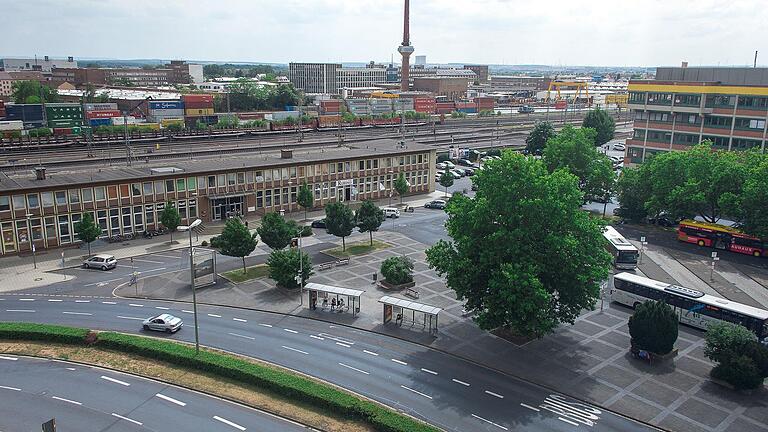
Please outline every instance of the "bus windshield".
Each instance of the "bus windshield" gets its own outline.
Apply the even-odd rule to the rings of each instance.
[[[618,263],[632,264],[636,264],[638,260],[638,252],[634,251],[620,251],[617,256],[616,261]]]

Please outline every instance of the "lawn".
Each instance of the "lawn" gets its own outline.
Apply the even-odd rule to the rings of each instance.
[[[239,283],[254,279],[263,277],[268,276],[269,267],[264,264],[259,264],[259,265],[248,267],[246,273],[243,273],[242,268],[241,268],[223,273],[222,274],[225,278],[235,283]]]
[[[389,244],[374,239],[372,247],[369,241],[358,242],[356,243],[347,244],[346,251],[343,251],[341,247],[334,248],[323,251],[326,254],[339,258],[344,258],[356,255],[362,255],[377,250],[389,248]]]

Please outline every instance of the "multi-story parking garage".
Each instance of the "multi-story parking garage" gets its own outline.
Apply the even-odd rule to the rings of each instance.
[[[380,139],[332,150],[316,149],[268,154],[250,153],[229,157],[166,160],[162,162],[128,167],[94,167],[43,172],[0,173],[0,253],[7,254],[29,251],[33,243],[38,250],[78,242],[73,226],[89,211],[102,230],[103,237],[140,233],[158,228],[160,214],[169,201],[181,212],[182,224],[197,217],[205,221],[221,220],[233,215],[256,217],[272,211],[294,211],[299,209],[296,202],[299,186],[305,182],[313,189],[316,208],[335,201],[350,202],[388,197],[393,189],[394,181],[402,172],[408,181],[410,193],[434,191],[435,148],[411,143],[401,144],[394,140]]]

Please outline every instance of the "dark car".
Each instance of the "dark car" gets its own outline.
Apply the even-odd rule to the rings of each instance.
[[[648,218],[648,223],[665,227],[673,227],[677,225],[675,220],[670,216],[666,214],[662,214],[656,217],[652,217]]]
[[[325,218],[321,219],[320,219],[312,221],[311,226],[313,228],[326,228],[326,225]]]
[[[426,202],[424,206],[425,208],[438,209],[445,209],[446,205],[446,201],[442,200],[434,200],[427,203]]]
[[[468,168],[464,167],[466,168],[461,168],[461,169],[464,173],[465,176],[472,176],[475,174],[475,170],[472,168]]]
[[[458,162],[459,165],[468,166],[470,167],[474,165],[473,164],[470,160],[466,159],[459,159]]]

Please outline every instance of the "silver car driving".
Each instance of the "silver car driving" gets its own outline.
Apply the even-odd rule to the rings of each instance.
[[[183,325],[183,321],[179,318],[169,314],[161,314],[150,318],[143,321],[143,329],[146,331],[150,330],[167,332],[168,333],[173,333],[181,329]]]

